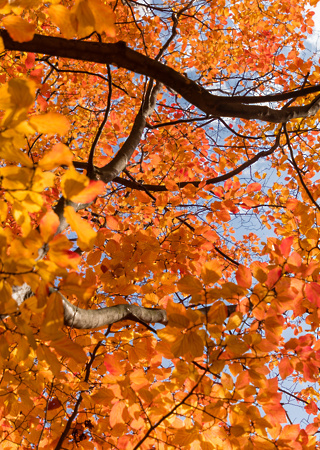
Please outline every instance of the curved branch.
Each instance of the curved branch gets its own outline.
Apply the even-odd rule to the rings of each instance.
[[[142,105],[134,121],[130,134],[114,158],[102,168],[95,168],[96,177],[106,183],[114,180],[126,167],[133,153],[139,144],[146,124],[146,119],[153,113],[156,103],[156,98],[162,86],[161,83],[156,83],[154,87],[152,87],[152,81],[150,81],[149,88],[150,88]]]
[[[266,106],[254,105],[256,103],[275,101],[279,101],[290,98],[295,98],[320,91],[320,86],[313,86],[286,93],[264,96],[250,96],[246,97],[236,96],[230,97],[213,95],[204,88],[168,66],[127,47],[123,40],[113,44],[108,44],[97,42],[90,42],[64,39],[59,37],[45,36],[35,34],[31,41],[19,43],[11,39],[6,30],[0,30],[0,34],[3,39],[5,49],[39,53],[48,55],[104,64],[112,64],[136,73],[140,73],[158,81],[172,89],[179,94],[186,100],[207,114],[217,117],[231,117],[249,120],[259,120],[272,123],[283,123],[292,119],[309,117],[315,114],[320,108],[319,97],[304,106],[287,107],[277,110]]]
[[[120,304],[95,310],[87,310],[79,308],[71,303],[60,293],[63,302],[64,310],[64,323],[68,326],[79,329],[89,329],[102,328],[120,321],[127,320],[138,322],[143,324],[156,323],[167,324],[167,315],[165,309],[147,308],[135,305]]]

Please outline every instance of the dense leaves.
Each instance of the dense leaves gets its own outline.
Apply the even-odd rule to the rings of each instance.
[[[0,129],[0,221],[0,445],[2,449],[33,448],[72,449],[280,449],[318,449],[320,344],[319,150],[320,60],[307,38],[313,33],[313,1],[181,1],[25,0],[0,0],[1,38],[0,99],[1,120]]]

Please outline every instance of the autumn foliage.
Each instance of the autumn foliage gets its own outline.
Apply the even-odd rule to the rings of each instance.
[[[0,0],[0,157],[0,420],[0,449],[70,449],[311,450],[319,448],[320,295],[320,62],[309,41],[314,26],[312,9],[318,1],[194,0],[187,1],[103,0]]]

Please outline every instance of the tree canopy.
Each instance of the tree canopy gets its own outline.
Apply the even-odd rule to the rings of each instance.
[[[319,56],[308,41],[314,26],[312,8],[318,1],[198,0],[51,0],[0,0],[0,183],[0,381],[0,449],[68,449],[313,450],[319,447],[320,293],[320,71]]]

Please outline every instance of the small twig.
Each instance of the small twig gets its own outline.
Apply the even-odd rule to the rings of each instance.
[[[94,167],[93,163],[94,153],[99,140],[108,118],[109,113],[111,108],[112,88],[112,79],[110,67],[111,66],[107,65],[108,75],[108,88],[109,86],[108,92],[107,105],[104,116],[103,120],[100,125],[97,133],[91,147],[88,159],[87,168],[87,174],[89,178],[94,178]]]
[[[298,175],[300,182],[308,196],[311,201],[316,207],[320,212],[320,207],[313,197],[309,189],[305,183],[301,173],[301,171],[296,162],[294,156],[292,147],[290,141],[286,126],[286,122],[283,125],[284,132],[286,137],[287,143],[290,153],[292,164],[296,171]]]

